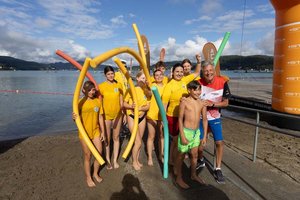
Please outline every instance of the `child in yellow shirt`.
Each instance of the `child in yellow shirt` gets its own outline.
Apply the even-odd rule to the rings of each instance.
[[[105,139],[103,117],[103,113],[102,104],[96,96],[96,92],[95,85],[90,81],[86,81],[83,86],[82,92],[86,95],[79,101],[79,111],[81,118],[82,123],[89,137],[99,152],[102,153],[102,143]],[[80,142],[83,150],[84,156],[84,170],[85,172],[87,185],[90,187],[94,187],[96,186],[91,176],[91,166],[90,168],[91,153],[89,149],[79,133]],[[96,158],[93,165],[93,177],[96,181],[100,183],[103,179],[98,174],[99,168],[100,166]],[[73,112],[73,119],[75,120],[78,116]]]
[[[136,136],[134,145],[132,150],[133,168],[136,170],[140,170],[143,165],[139,162],[139,156],[142,144],[142,137],[143,137],[146,125],[146,114],[149,109],[150,105],[149,102],[149,97],[146,96],[146,94],[149,94],[149,89],[146,84],[146,79],[145,75],[141,70],[136,76],[137,83],[135,88],[137,95],[137,105],[133,102],[132,97],[131,97],[129,92],[127,92],[127,93],[124,100],[124,107],[126,110],[128,126],[131,132],[133,131],[134,119],[133,111],[136,105],[139,109],[139,122],[137,134]]]
[[[107,140],[106,153],[107,169],[115,168],[116,169],[120,167],[117,161],[118,156],[119,152],[120,144],[119,138],[122,121],[122,115],[121,110],[123,102],[123,93],[121,84],[114,80],[115,74],[114,69],[110,66],[104,67],[104,73],[107,79],[103,83],[99,84],[99,88],[103,101],[103,105],[105,120],[105,129]],[[113,139],[113,166],[111,165],[110,152],[110,144],[111,136]]]
[[[162,127],[162,123],[160,114],[159,109],[154,96],[151,97],[149,112],[148,110],[147,115],[147,123],[148,133],[147,144],[148,164],[149,166],[153,166],[152,154],[153,150],[154,141],[156,133],[156,130],[158,130],[159,142],[159,157],[160,161],[163,161],[163,153],[164,141]],[[152,82],[152,86],[156,86],[160,95],[161,96],[166,85],[163,80],[164,76],[162,71],[157,69],[156,69],[153,74],[154,80],[156,81]]]

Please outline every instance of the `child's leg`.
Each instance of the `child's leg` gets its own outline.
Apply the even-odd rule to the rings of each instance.
[[[159,158],[161,161],[162,162],[163,162],[164,148],[164,134],[162,129],[163,129],[162,125],[162,121],[157,121],[157,123],[159,134]]]
[[[140,137],[138,132],[137,130],[137,134],[136,136],[134,145],[132,149],[132,154],[133,166],[135,170],[140,170],[140,167],[137,162],[137,151],[136,147],[139,140],[137,139]],[[132,118],[128,116],[127,119],[128,127],[131,133],[132,134],[134,122],[133,118]]]
[[[177,174],[177,169],[179,169],[177,165],[177,160],[179,152],[178,151],[178,135],[176,136],[174,136],[172,141],[171,146],[170,152],[173,152],[172,153],[172,159],[174,164],[173,167],[173,171],[176,176]],[[171,153],[170,153],[170,157],[171,157]]]
[[[143,165],[143,164],[139,162],[139,157],[142,145],[142,142],[144,141],[142,141],[146,126],[146,118],[144,118],[139,124],[138,128],[138,132],[140,136],[140,145],[138,149],[137,160],[138,163],[141,168]]]
[[[119,168],[119,165],[117,161],[119,153],[120,143],[119,137],[120,135],[120,130],[122,123],[122,115],[119,115],[113,122],[113,142],[114,140],[113,149],[113,154],[114,156],[113,161],[113,165],[115,169]]]
[[[192,148],[190,152],[191,154],[191,179],[198,182],[202,184],[206,184],[205,183],[201,178],[197,176],[196,169],[197,162],[198,156],[198,147],[193,147],[195,148]]]
[[[107,169],[112,169],[110,155],[110,149],[111,133],[111,125],[112,121],[110,120],[105,120],[105,129],[107,141],[107,146],[105,147],[106,157],[107,165]]]
[[[100,166],[100,165],[96,159],[95,158],[94,165],[93,164],[94,168],[93,176],[96,180],[96,181],[100,183],[103,180],[98,174]],[[93,143],[98,151],[99,151],[101,155],[102,153],[102,142],[100,141],[100,137],[97,137],[93,139]]]
[[[134,145],[132,151],[133,166],[135,170],[140,170],[141,168],[141,166],[140,166],[138,161],[139,149],[141,145],[141,140],[140,136],[139,131],[137,131],[137,135],[136,136]]]
[[[176,163],[177,173],[176,182],[181,188],[186,189],[190,187],[184,182],[184,180],[182,178],[182,165],[185,154],[185,153],[178,152],[177,155],[178,155],[176,159]]]
[[[148,164],[149,166],[153,166],[152,153],[154,142],[155,134],[155,130],[157,123],[155,120],[147,119],[148,134],[147,143],[147,148],[148,160]]]
[[[82,148],[84,156],[84,173],[85,171],[87,185],[90,187],[95,187],[95,183],[93,181],[91,177],[90,165],[91,153],[84,141],[81,138],[80,141]]]

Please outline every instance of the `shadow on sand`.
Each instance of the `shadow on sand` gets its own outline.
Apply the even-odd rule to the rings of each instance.
[[[20,143],[28,138],[26,137],[27,138],[14,139],[12,140],[0,141],[0,154],[4,153],[11,148],[12,148],[19,143]]]
[[[113,193],[110,199],[111,200],[122,200],[126,199],[137,200],[147,200],[149,199],[141,187],[139,179],[131,174],[125,174],[122,181],[123,189],[119,192],[117,192]]]

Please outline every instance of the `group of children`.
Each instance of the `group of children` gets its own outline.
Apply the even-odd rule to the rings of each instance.
[[[163,162],[163,146],[164,141],[162,128],[163,126],[159,110],[144,73],[140,70],[136,75],[136,83],[135,88],[137,95],[137,102],[134,103],[129,91],[121,80],[116,81],[115,72],[112,67],[108,66],[104,70],[106,80],[98,86],[99,91],[96,91],[96,86],[90,81],[85,82],[82,89],[84,96],[79,103],[79,111],[83,125],[91,140],[101,154],[105,149],[106,169],[115,169],[119,168],[118,157],[120,150],[120,131],[122,123],[126,122],[129,129],[132,133],[134,122],[134,110],[137,105],[139,113],[138,120],[138,128],[137,133],[132,151],[132,165],[135,170],[141,170],[143,165],[139,160],[142,144],[142,140],[146,127],[148,131],[147,146],[148,165],[153,166],[152,154],[154,147],[154,139],[157,134],[159,138],[159,160]],[[176,177],[176,182],[180,187],[185,188],[190,187],[182,180],[182,164],[186,154],[190,152],[191,164],[191,179],[204,184],[203,180],[198,177],[196,173],[196,167],[198,156],[198,148],[206,143],[207,128],[206,105],[200,100],[201,88],[199,75],[201,69],[200,56],[196,55],[197,63],[194,73],[191,72],[192,64],[187,58],[183,62],[175,64],[171,70],[172,77],[171,78],[164,75],[166,67],[162,61],[157,62],[151,80],[151,84],[157,87],[162,99],[167,115],[169,132],[171,140],[170,151],[170,165],[173,165],[173,170]],[[99,175],[99,164],[95,159],[92,176],[91,177],[90,166],[91,153],[82,139],[80,140],[84,154],[84,167],[87,185],[90,187],[96,186],[94,180],[101,183],[102,179]],[[203,134],[205,139],[200,142],[200,138],[199,123],[201,117],[204,129]],[[111,162],[110,145],[112,139],[113,145],[113,157]],[[79,117],[73,113],[73,119]]]

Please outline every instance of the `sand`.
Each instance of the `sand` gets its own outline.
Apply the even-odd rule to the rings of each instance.
[[[91,189],[86,186],[85,179],[83,172],[82,153],[79,141],[75,132],[52,136],[36,136],[21,140],[6,142],[1,142],[0,167],[0,199],[125,199],[133,195],[138,199],[182,199],[174,190],[172,183],[164,181],[160,173],[158,173],[159,167],[151,167],[145,166],[141,172],[135,172],[129,162],[124,162],[122,158],[119,159],[121,166],[118,170],[109,171],[103,168],[100,173],[104,179],[103,183],[97,185],[96,189]],[[299,148],[300,139],[275,133],[270,131],[261,129],[260,132],[257,153],[257,162],[262,163],[272,170],[279,174],[288,178],[296,184],[300,183],[300,174],[299,170],[300,166],[299,159],[300,155]],[[251,158],[254,131],[254,127],[246,125],[226,119],[224,119],[224,136],[226,145],[242,155]],[[136,183],[135,191],[129,191],[128,184]],[[146,164],[145,156],[144,154],[142,162]],[[164,190],[171,191],[171,194],[165,193]]]

